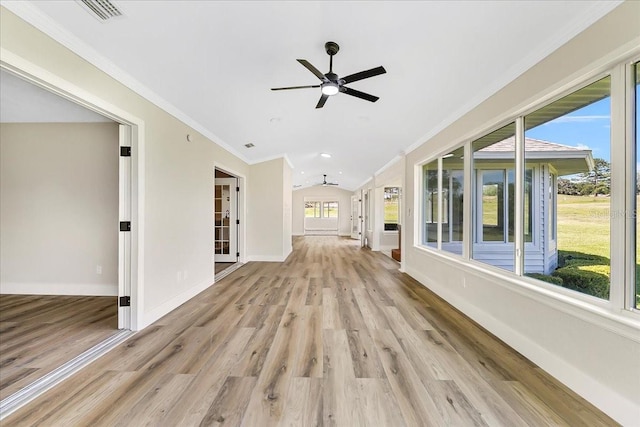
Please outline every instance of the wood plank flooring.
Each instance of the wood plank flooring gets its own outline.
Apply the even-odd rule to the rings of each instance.
[[[332,237],[295,237],[293,254],[283,263],[250,263],[245,265],[3,421],[3,426],[140,426],[432,426],[523,426],[527,425],[608,426],[616,423],[409,277],[397,271],[398,264],[386,256],[360,248],[351,240]]]
[[[18,295],[0,295],[0,400],[5,398],[60,366],[117,332],[117,297],[67,296]]]

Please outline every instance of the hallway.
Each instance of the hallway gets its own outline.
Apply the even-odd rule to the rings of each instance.
[[[382,254],[359,248],[354,240],[326,236],[294,238],[294,251],[284,263],[251,262],[137,334],[88,367],[4,420],[2,426],[47,425],[154,425],[181,426],[204,425],[255,426],[278,425],[396,426],[453,425],[615,425],[615,422],[399,270],[396,262]]]

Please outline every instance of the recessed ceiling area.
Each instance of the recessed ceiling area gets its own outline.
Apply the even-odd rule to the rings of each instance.
[[[428,139],[527,70],[618,5],[618,1],[543,2],[539,1],[424,1],[326,2],[118,1],[112,1],[123,15],[101,23],[77,2],[26,1],[6,2],[2,5],[43,30],[120,81],[251,164],[285,154],[293,167],[293,186],[305,186],[322,179],[323,174],[346,190],[356,189],[393,159]],[[323,73],[329,72],[329,59],[324,46],[327,41],[337,42],[341,48],[333,58],[333,72],[343,76],[383,65],[387,73],[349,84],[350,88],[380,97],[375,103],[339,93],[330,97],[322,109],[315,109],[322,89],[271,91],[273,87],[319,84],[318,78],[296,60],[305,59]],[[322,152],[331,154],[331,158],[320,157]]]

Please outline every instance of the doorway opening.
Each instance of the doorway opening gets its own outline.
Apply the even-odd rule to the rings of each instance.
[[[7,345],[20,354],[11,367],[3,363],[0,408],[0,419],[97,358],[126,338],[137,328],[137,273],[141,267],[137,259],[139,226],[138,203],[144,192],[138,186],[138,163],[143,156],[142,141],[139,132],[142,121],[96,98],[86,99],[86,93],[71,83],[48,73],[18,57],[7,55],[1,63],[3,116],[2,161],[19,163],[31,174],[25,174],[18,168],[2,168],[3,173],[13,173],[12,179],[2,179],[2,184],[12,186],[2,190],[3,197],[13,195],[18,200],[29,200],[34,203],[3,203],[3,237],[2,264],[13,269],[3,269],[0,291],[2,322],[13,322],[12,327],[3,329],[2,343],[4,356]],[[27,215],[34,220],[24,224],[6,222],[12,217],[24,219]],[[24,365],[24,355],[37,360],[40,365]],[[41,257],[36,270],[23,267],[34,262],[34,257]],[[10,116],[8,106],[15,108],[16,115],[6,124],[4,119]],[[34,163],[45,148],[49,154],[39,163]],[[14,234],[12,242],[5,239],[5,228]],[[28,118],[28,114],[45,114],[40,119]],[[74,129],[64,136],[65,129],[72,124]],[[47,252],[42,257],[38,251],[44,246]],[[13,249],[4,248],[4,244],[16,244]],[[18,144],[27,137],[29,146]],[[64,256],[64,262],[56,261],[55,256]],[[37,325],[51,325],[48,330]]]
[[[240,185],[238,177],[219,168],[215,168],[213,195],[214,195],[213,212],[214,221],[213,226],[213,255],[215,280],[219,279],[239,266],[238,262],[240,255],[239,232],[240,220],[239,216],[240,194]]]

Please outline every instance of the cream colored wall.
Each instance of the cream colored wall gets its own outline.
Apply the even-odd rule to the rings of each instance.
[[[0,292],[19,294],[118,295],[118,209],[119,129],[116,123],[47,123],[11,124],[0,124],[0,245]]]
[[[293,183],[292,178],[292,169],[288,161],[283,161],[283,183],[282,187],[283,201],[283,231],[282,235],[283,243],[283,257],[285,258],[292,252],[292,230],[293,224],[292,211],[293,207],[292,194]]]
[[[404,169],[404,157],[400,157],[393,162],[389,164],[386,168],[375,175],[374,179],[376,191],[375,207],[376,211],[375,229],[376,241],[379,249],[383,251],[388,251],[399,247],[399,236],[397,231],[384,231],[384,187],[403,187]]]
[[[143,121],[144,127],[143,144],[144,150],[139,157],[143,159],[141,183],[144,196],[140,210],[144,215],[134,227],[140,226],[144,237],[135,280],[141,281],[138,285],[139,293],[132,302],[140,309],[133,327],[143,328],[213,283],[211,214],[213,210],[212,184],[214,173],[214,163],[247,178],[247,186],[254,179],[262,180],[261,165],[251,166],[145,99],[23,21],[4,8],[0,8],[0,44],[4,54],[10,54],[43,70],[55,80],[69,82],[88,96],[113,106]],[[269,197],[280,199],[280,205],[262,204],[262,216],[270,217],[277,226],[277,245],[270,246],[248,234],[246,251],[267,259],[283,257],[283,202],[281,193],[284,169],[281,163],[279,170],[279,184],[269,188]],[[247,215],[247,229],[260,216]],[[191,134],[191,142],[186,140],[186,134]]]
[[[250,169],[247,192],[247,232],[248,260],[275,261],[284,261],[291,251],[291,234],[290,217],[291,195],[282,190],[287,185],[291,188],[290,168],[284,158],[276,159],[252,165]]]
[[[416,234],[419,215],[419,174],[415,172],[414,166],[463,142],[518,111],[564,85],[580,82],[585,74],[598,70],[603,65],[640,44],[640,2],[626,2],[486,101],[407,155],[405,177],[404,236],[406,243],[403,254],[405,271],[544,369],[559,379],[624,425],[637,425],[640,409],[640,331],[637,317],[630,317],[624,321],[612,319],[598,309],[591,310],[528,288],[516,279],[511,280],[492,274],[480,267],[416,247],[420,242]]]
[[[384,231],[384,187],[398,187],[402,188],[404,184],[405,162],[404,156],[400,156],[394,159],[381,170],[376,173],[372,179],[368,181],[353,193],[357,195],[363,194],[362,199],[368,191],[372,198],[370,202],[370,230],[365,230],[368,246],[375,251],[389,251],[392,249],[398,248],[399,236],[397,232]],[[365,210],[363,205],[363,215]]]
[[[293,235],[304,235],[304,207],[305,197],[309,200],[315,198],[324,201],[334,200],[339,202],[338,225],[338,235],[345,236],[350,235],[351,221],[351,200],[352,192],[331,186],[313,186],[311,187],[301,188],[293,191],[292,210],[293,227],[292,231]]]

